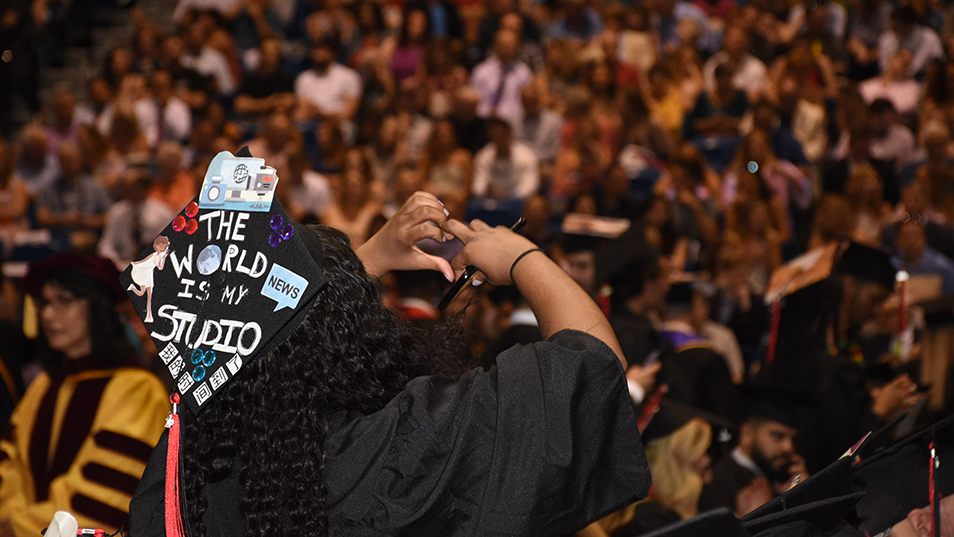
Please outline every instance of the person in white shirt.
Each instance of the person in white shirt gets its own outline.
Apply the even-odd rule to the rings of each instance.
[[[157,133],[161,139],[171,139],[181,142],[186,142],[191,132],[192,120],[191,111],[186,103],[174,94],[171,74],[164,70],[159,70],[152,73],[150,80],[150,85],[159,121]]]
[[[152,182],[145,167],[135,166],[127,169],[122,176],[123,199],[113,204],[106,213],[103,233],[98,243],[97,254],[113,261],[118,270],[122,270],[143,251],[175,215],[174,211],[160,201],[148,195]]]
[[[889,100],[900,114],[910,114],[916,112],[921,96],[921,84],[911,77],[909,73],[912,56],[908,49],[900,49],[889,61],[888,66],[879,77],[874,77],[859,83],[858,90],[865,102],[870,105],[875,99],[883,98]]]
[[[898,8],[892,13],[891,28],[880,36],[878,46],[879,63],[882,71],[886,70],[892,57],[902,48],[910,51],[912,58],[907,74],[911,76],[917,76],[924,73],[932,60],[945,57],[941,40],[935,31],[917,23],[918,15],[911,6],[903,6]]]
[[[362,82],[358,72],[335,62],[337,51],[337,41],[330,36],[316,42],[311,51],[312,68],[299,74],[295,81],[294,90],[298,103],[295,114],[296,119],[308,119],[332,117],[342,120],[351,120],[357,111],[362,93]]]
[[[511,30],[501,29],[494,36],[494,53],[487,59],[475,66],[470,79],[470,85],[480,96],[477,112],[480,117],[501,117],[512,119],[522,115],[523,110],[520,98],[522,89],[533,81],[533,73],[529,66],[518,59],[520,47],[520,36]]]
[[[229,67],[228,60],[222,53],[206,44],[206,38],[209,33],[210,29],[204,19],[199,18],[189,26],[185,39],[186,48],[180,60],[181,64],[185,67],[193,70],[203,76],[210,76],[215,80],[218,91],[221,95],[228,96],[234,95],[238,88],[238,83]]]
[[[530,147],[513,139],[510,123],[500,118],[490,118],[487,126],[490,143],[477,153],[474,160],[474,175],[472,185],[472,194],[481,197],[490,197],[498,199],[526,198],[538,190],[540,182],[538,159]]]
[[[740,26],[732,26],[727,29],[723,43],[723,50],[712,56],[703,66],[703,73],[707,89],[711,91],[715,86],[715,70],[718,65],[729,62],[733,68],[732,83],[735,88],[744,91],[750,102],[756,102],[758,98],[766,89],[767,77],[767,69],[764,63],[754,56],[748,53],[749,45],[749,37],[745,29]]]

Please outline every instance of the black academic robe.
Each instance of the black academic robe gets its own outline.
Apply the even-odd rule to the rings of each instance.
[[[750,484],[757,477],[755,473],[739,464],[727,454],[713,465],[712,469],[713,475],[712,481],[704,487],[699,500],[699,511],[701,512],[720,507],[726,507],[734,511],[736,510],[736,497],[739,492]]]
[[[440,377],[414,378],[385,408],[369,415],[343,411],[332,416],[329,436],[324,446],[329,536],[436,535],[563,535],[647,495],[650,476],[622,369],[614,353],[601,341],[580,332],[562,331],[545,342],[516,346],[501,354],[492,370],[474,369],[456,380]],[[138,537],[164,536],[163,511],[166,441],[163,437],[152,457],[131,506],[132,533]],[[244,535],[246,524],[239,508],[243,491],[234,472],[230,477],[203,490],[209,506],[203,519],[210,537]]]
[[[625,308],[615,308],[609,319],[620,346],[628,363],[632,365],[644,365],[658,359],[662,359],[673,352],[672,347],[655,328],[649,317],[633,313]]]

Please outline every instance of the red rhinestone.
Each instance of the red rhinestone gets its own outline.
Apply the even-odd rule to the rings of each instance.
[[[195,217],[197,213],[199,208],[197,202],[193,201],[186,206],[185,211],[186,216],[190,218]]]

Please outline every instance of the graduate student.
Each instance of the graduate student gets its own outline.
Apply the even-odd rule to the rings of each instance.
[[[140,537],[171,535],[562,535],[646,495],[651,478],[626,387],[622,354],[608,322],[592,299],[530,241],[504,228],[449,220],[435,196],[420,193],[413,195],[385,226],[355,253],[345,235],[327,227],[310,228],[288,223],[279,201],[265,198],[266,211],[248,211],[237,201],[212,206],[201,199],[166,230],[173,269],[155,273],[153,334],[176,381],[183,406],[154,452],[131,507],[133,533]],[[489,371],[475,369],[450,378],[429,374],[451,359],[445,341],[421,341],[408,323],[382,304],[376,278],[392,269],[441,269],[458,276],[467,264],[478,267],[478,278],[493,285],[515,284],[537,317],[545,341],[504,350]],[[424,254],[412,246],[426,236],[440,241],[446,232],[466,245],[451,263]],[[198,258],[208,248],[219,261],[188,272],[190,251]],[[133,296],[133,303],[145,316],[145,300]],[[217,156],[210,167],[210,177],[223,165]],[[197,299],[178,296],[186,284]],[[190,218],[202,223],[189,235]]]

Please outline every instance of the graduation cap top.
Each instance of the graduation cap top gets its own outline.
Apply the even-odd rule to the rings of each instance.
[[[890,289],[894,287],[896,272],[891,263],[890,255],[884,251],[852,242],[844,252],[837,263],[837,267],[840,272],[852,275],[860,279],[880,284]]]
[[[313,231],[292,222],[274,194],[279,179],[275,169],[265,165],[264,160],[252,157],[245,148],[237,156],[221,151],[211,162],[199,195],[190,202],[132,264],[123,273],[120,281],[143,320],[183,400],[195,414],[250,361],[266,353],[289,336],[303,320],[317,291],[327,282],[321,266],[321,246]]]
[[[843,457],[743,517],[742,520],[749,531],[755,533],[760,528],[785,520],[806,519],[810,513],[816,519],[823,519],[841,511],[842,500],[852,505],[858,501],[858,497],[848,501],[845,497],[854,494],[851,471],[852,459],[848,457]],[[802,507],[806,508],[784,516],[779,514]],[[835,502],[821,503],[839,498],[843,499]],[[773,518],[767,518],[772,515],[779,515]],[[822,522],[822,526],[828,525]],[[836,520],[840,520],[840,515]]]
[[[659,266],[659,252],[645,239],[645,229],[643,225],[634,224],[622,235],[601,245],[596,252],[596,282],[608,282],[615,287],[626,285],[637,279],[641,280],[645,274]]]
[[[644,444],[666,437],[681,428],[692,419],[697,418],[707,421],[715,430],[724,430],[734,432],[738,429],[734,424],[716,415],[701,409],[673,400],[664,397],[658,405],[641,434]]]
[[[753,419],[759,419],[777,422],[789,427],[798,429],[802,413],[811,408],[811,401],[806,393],[788,387],[765,384],[747,384],[740,387],[745,401],[744,415],[746,420]]]
[[[750,533],[743,528],[742,524],[728,508],[718,508],[698,515],[694,517],[665,527],[645,535],[645,537],[708,537],[712,536],[727,537],[749,537]]]

